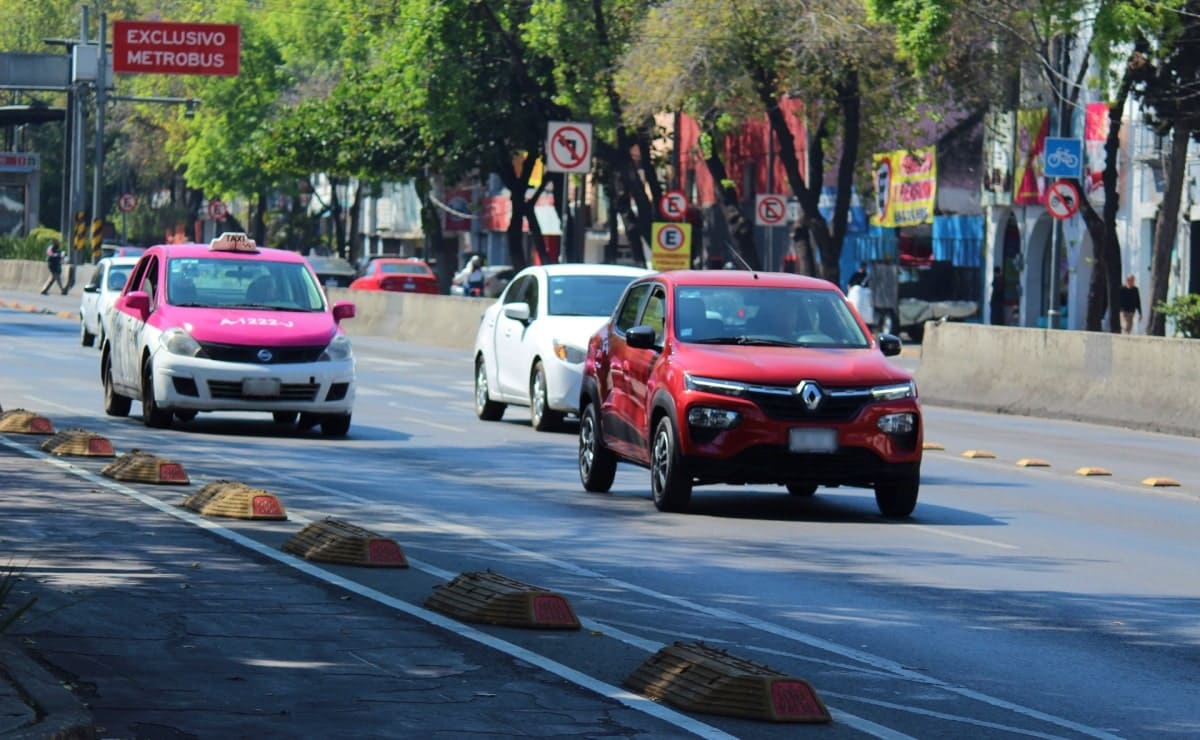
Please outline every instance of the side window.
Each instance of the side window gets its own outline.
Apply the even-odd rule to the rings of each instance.
[[[530,276],[527,282],[527,286],[525,290],[525,302],[529,305],[531,318],[537,318],[539,301],[539,282],[536,276]]]
[[[87,284],[84,289],[85,291],[99,288],[102,278],[102,274],[104,271],[103,267],[99,267],[94,270]]]
[[[142,283],[145,272],[150,262],[150,258],[142,258],[134,267],[134,273],[133,278],[128,284],[130,287],[130,291],[139,290]]]
[[[139,289],[147,293],[150,299],[149,302],[152,309],[155,305],[158,294],[158,262],[156,258],[152,258],[147,261],[147,265],[141,277],[141,283]]]
[[[526,291],[530,278],[525,276],[511,284],[505,294],[504,304],[516,303],[525,301],[524,295]]]
[[[618,332],[622,334],[634,326],[642,304],[652,285],[647,283],[635,286],[629,290],[618,313],[615,327]]]
[[[665,320],[665,295],[661,287],[656,287],[646,303],[640,324],[652,327],[655,332],[655,343],[661,345],[663,340]]]

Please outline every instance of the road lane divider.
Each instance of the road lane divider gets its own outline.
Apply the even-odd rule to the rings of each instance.
[[[1100,476],[1110,476],[1113,474],[1106,469],[1099,467],[1092,467],[1087,466],[1076,469],[1075,473],[1078,475],[1087,477]]]
[[[1050,463],[1045,460],[1037,458],[1021,458],[1016,463],[1017,466],[1024,467],[1051,467]]]
[[[984,450],[972,449],[963,452],[961,456],[970,459],[995,459],[996,455],[990,451]]]

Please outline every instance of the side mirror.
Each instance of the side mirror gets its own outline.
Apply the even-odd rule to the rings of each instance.
[[[99,284],[88,284],[83,287],[83,292],[90,293],[99,293]]]
[[[339,322],[345,319],[355,318],[356,312],[356,307],[354,303],[345,301],[338,301],[333,306],[332,312],[335,322]]]
[[[626,342],[629,347],[639,349],[655,349],[655,332],[652,327],[644,325],[639,325],[628,330],[626,334]]]
[[[124,305],[127,309],[144,317],[150,312],[150,297],[145,291],[133,291],[125,296]]]
[[[898,336],[891,334],[880,334],[877,338],[880,349],[884,356],[895,356],[901,354],[902,342]]]
[[[528,304],[523,302],[517,302],[515,303],[505,304],[503,310],[503,314],[507,317],[516,321],[525,322],[529,320],[530,316],[530,308]]]

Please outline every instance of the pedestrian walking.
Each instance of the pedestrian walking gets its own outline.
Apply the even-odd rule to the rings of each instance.
[[[1131,273],[1126,276],[1125,285],[1120,288],[1118,297],[1122,334],[1133,334],[1135,313],[1139,321],[1142,314],[1140,293],[1136,283],[1135,275]]]
[[[848,283],[848,287],[858,285],[865,287],[869,287],[869,280],[868,267],[866,262],[860,262],[857,269],[850,277]]]
[[[52,240],[46,252],[46,261],[48,270],[50,274],[46,282],[40,291],[42,295],[47,295],[51,287],[57,285],[63,295],[68,294],[68,289],[62,279],[62,254],[57,240]]]

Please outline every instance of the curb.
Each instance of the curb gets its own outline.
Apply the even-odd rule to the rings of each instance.
[[[82,703],[40,664],[21,649],[0,641],[0,664],[2,671],[33,711],[36,718],[33,722],[3,733],[4,738],[14,740],[94,740],[97,736],[91,715]]]
[[[54,315],[61,318],[70,319],[76,318],[77,314],[67,311],[61,311],[25,303],[10,301],[0,300],[0,308],[8,308],[33,313],[38,313],[48,315]]]

